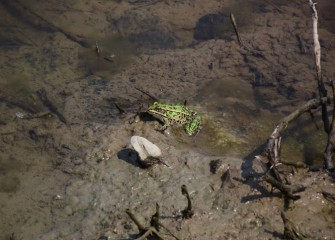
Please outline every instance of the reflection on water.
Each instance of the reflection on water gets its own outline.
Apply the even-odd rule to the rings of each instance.
[[[311,165],[322,165],[323,158],[322,153],[326,145],[327,140],[327,136],[323,130],[322,127],[321,115],[317,114],[316,121],[314,122],[309,114],[305,114],[293,123],[292,124],[283,135],[282,147],[282,151],[283,159],[287,159],[287,161],[301,161]]]

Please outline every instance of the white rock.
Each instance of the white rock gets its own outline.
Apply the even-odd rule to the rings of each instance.
[[[161,152],[160,148],[145,138],[138,136],[132,136],[131,139],[131,144],[133,148],[137,151],[141,160],[144,160],[150,156],[152,157],[156,157],[156,158],[160,157],[162,153]]]

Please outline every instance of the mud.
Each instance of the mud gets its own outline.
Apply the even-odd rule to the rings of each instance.
[[[0,202],[1,208],[0,239],[98,239],[103,236],[113,239],[134,239],[139,230],[124,211],[129,207],[146,226],[155,212],[155,204],[160,203],[162,223],[182,239],[282,239],[284,227],[280,215],[285,206],[284,200],[277,191],[270,195],[270,187],[259,181],[262,171],[258,162],[253,160],[279,120],[317,94],[314,63],[311,13],[306,1],[236,1],[123,1],[73,2],[23,0],[1,2],[0,69]],[[334,194],[334,176],[322,171],[290,170],[286,173],[291,183],[300,183],[307,187],[299,200],[291,203],[286,216],[310,239],[334,239],[334,205],[323,198],[321,191],[326,190]],[[149,117],[135,123],[134,116],[140,108],[145,109],[153,100],[135,88],[139,88],[164,102],[181,104],[187,99],[187,106],[200,114],[203,119],[202,129],[196,137],[190,138],[180,129],[172,128],[170,137],[154,130],[160,124]],[[317,109],[313,111],[318,128],[308,115],[304,116],[288,129],[283,139],[283,159],[290,161],[304,161],[311,166],[320,164],[326,139]],[[318,1],[320,13],[319,31],[322,50],[322,69],[325,81],[333,79],[335,48],[333,1]],[[143,136],[161,148],[164,160],[171,168],[159,164],[149,169],[140,168],[134,152],[129,149],[132,135]],[[179,218],[187,202],[180,189],[182,184],[186,185],[193,201],[195,215],[186,221]],[[224,170],[229,164],[233,184],[222,187],[222,171],[211,171],[211,161],[220,159]],[[229,19],[230,12],[234,13],[244,46],[239,46]],[[44,90],[47,98],[66,121],[44,104],[37,94]],[[17,118],[17,113],[24,113],[39,117],[25,119]],[[127,113],[121,116],[115,102]]]

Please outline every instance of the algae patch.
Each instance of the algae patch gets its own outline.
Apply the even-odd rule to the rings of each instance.
[[[201,144],[202,144],[211,151],[217,154],[223,153],[227,153],[235,155],[241,155],[241,146],[248,144],[242,137],[238,136],[238,133],[229,128],[223,121],[219,119],[215,119],[215,118],[206,114],[202,116],[203,120],[203,127],[202,132],[203,132],[202,136],[199,136]]]

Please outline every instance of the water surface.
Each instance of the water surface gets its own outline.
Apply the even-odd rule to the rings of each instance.
[[[102,1],[93,3],[57,1],[21,1],[1,1],[0,69],[0,137],[0,197],[1,211],[0,238],[9,239],[10,235],[25,239],[96,239],[108,228],[115,227],[111,236],[117,238],[137,231],[122,214],[124,209],[132,204],[146,212],[151,212],[148,204],[156,200],[164,203],[165,193],[170,194],[163,208],[167,211],[177,210],[168,204],[175,202],[182,209],[183,203],[174,193],[173,187],[185,182],[195,189],[201,211],[208,212],[206,201],[221,199],[206,187],[217,180],[209,173],[208,163],[212,158],[235,157],[236,170],[244,158],[259,148],[271,133],[279,120],[316,95],[316,89],[310,12],[307,3],[300,1],[236,1]],[[130,115],[153,101],[150,97],[135,89],[140,88],[164,102],[181,103],[187,100],[187,105],[203,116],[203,128],[195,138],[189,138],[178,131],[169,139],[153,130],[154,122],[144,122],[133,125],[119,115],[115,102]],[[290,161],[304,161],[309,164],[319,163],[326,139],[318,111],[313,109],[317,126],[307,114],[289,127],[282,139],[282,157]],[[150,172],[139,169],[117,157],[117,153],[127,145],[132,134],[141,134],[164,147],[165,156],[179,170],[172,173],[164,169]],[[323,72],[325,79],[333,79],[334,31],[333,1],[319,1]],[[240,197],[248,192],[241,185],[233,204],[215,213],[216,222],[209,221],[213,230],[224,212],[233,214],[233,208],[240,209]],[[230,20],[230,12],[234,14],[245,48],[238,45]],[[203,233],[192,239],[220,238],[220,233],[199,228]],[[259,239],[272,237],[262,224],[257,232]],[[44,89],[49,102],[54,108],[41,99],[36,92]],[[281,231],[280,218],[274,220],[272,231]],[[17,113],[31,114],[34,118],[17,119]],[[301,51],[297,36],[304,42],[306,51]],[[237,224],[230,228],[232,236],[239,230]],[[55,109],[65,118],[65,122],[55,113]],[[40,113],[52,111],[51,117]]]

